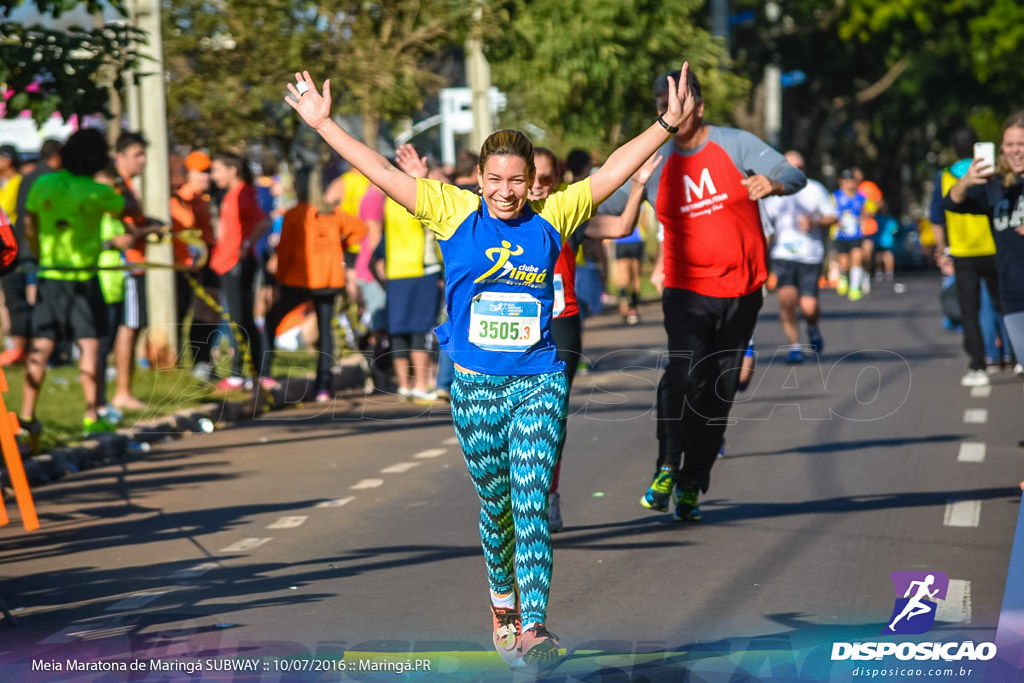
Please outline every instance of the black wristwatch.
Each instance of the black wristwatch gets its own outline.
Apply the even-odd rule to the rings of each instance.
[[[663,119],[663,115],[659,115],[657,122],[669,133],[673,134],[677,133],[679,129],[678,126],[674,126],[670,125]]]

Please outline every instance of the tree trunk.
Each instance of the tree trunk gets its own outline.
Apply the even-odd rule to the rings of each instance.
[[[380,118],[377,112],[364,105],[362,116],[362,136],[363,142],[373,150],[378,151],[378,141]]]

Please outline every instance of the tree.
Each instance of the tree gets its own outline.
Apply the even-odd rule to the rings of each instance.
[[[73,115],[110,114],[110,88],[118,89],[124,86],[124,72],[140,65],[136,45],[145,42],[145,34],[123,23],[111,23],[90,29],[74,28],[67,31],[51,30],[38,25],[24,26],[9,20],[10,11],[21,4],[19,0],[0,0],[0,84],[9,98],[3,115],[12,118],[24,110],[30,110],[34,119],[41,124],[55,112],[67,119]],[[99,12],[104,4],[98,0],[35,0],[34,4],[40,13],[58,17],[64,12],[82,4],[92,12]],[[124,15],[124,5],[117,0],[112,5]]]
[[[654,77],[680,66],[685,58],[700,77],[707,102],[706,116],[711,120],[729,120],[729,103],[745,94],[746,82],[721,69],[726,60],[722,46],[694,22],[694,14],[704,3],[698,0],[567,0],[560,2],[513,0],[508,7],[509,27],[489,40],[488,49],[496,84],[510,95],[507,118],[514,126],[531,124],[546,131],[548,144],[561,148],[576,146],[607,151],[652,123]]]
[[[293,79],[295,68],[301,64],[304,32],[313,19],[304,5],[286,0],[255,1],[251,0],[164,0],[163,5],[165,62],[168,78],[168,123],[174,142],[188,146],[243,151],[246,143],[274,139],[286,150],[296,130],[296,123],[283,102],[285,84]]]
[[[756,0],[740,0],[733,11],[749,10],[756,19],[735,31],[734,67],[755,82],[761,81],[764,63],[777,62],[784,71],[803,70],[807,80],[785,91],[783,146],[800,148],[807,156],[812,176],[824,169],[836,173],[843,166],[858,164],[883,187],[891,210],[908,218],[920,215],[920,205],[934,171],[953,159],[947,144],[951,131],[969,121],[989,140],[998,134],[998,122],[1016,103],[1024,78],[1012,59],[1024,30],[1024,8],[1011,0],[943,3],[936,0],[912,0],[896,3],[885,0],[848,0],[844,1],[792,0],[777,4],[779,16],[769,19],[765,4]]]
[[[356,0],[328,0],[317,5],[291,0],[220,0],[164,0],[165,51],[169,74],[171,127],[177,140],[191,145],[236,147],[245,142],[275,137],[284,150],[301,131],[283,100],[285,84],[293,80],[296,69],[308,69],[317,79],[332,78],[332,93],[339,112],[358,112],[363,118],[363,139],[374,145],[380,121],[395,121],[409,116],[422,106],[424,98],[444,84],[433,68],[445,48],[457,42],[468,11],[467,3],[456,0],[390,0],[373,3]]]

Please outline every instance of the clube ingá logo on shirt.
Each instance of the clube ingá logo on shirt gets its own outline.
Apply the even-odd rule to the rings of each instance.
[[[923,634],[933,626],[938,605],[937,600],[945,600],[949,586],[949,578],[945,573],[937,571],[903,571],[890,574],[895,594],[895,601],[892,613],[883,634]]]
[[[502,240],[501,246],[489,248],[485,251],[485,255],[494,264],[491,268],[474,280],[474,284],[489,281],[494,281],[538,287],[543,287],[546,283],[547,269],[541,269],[530,264],[518,265],[509,262],[510,257],[521,255],[524,251],[522,246],[518,245],[513,246],[508,240]]]

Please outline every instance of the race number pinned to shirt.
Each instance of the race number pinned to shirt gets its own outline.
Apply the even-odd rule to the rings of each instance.
[[[565,296],[565,289],[562,274],[556,273],[553,279],[553,287],[554,299],[552,313],[553,317],[558,317],[566,309]]]
[[[484,292],[474,297],[471,306],[469,341],[481,349],[495,351],[520,352],[525,351],[541,340],[541,303],[531,295],[523,293],[508,293]]]

